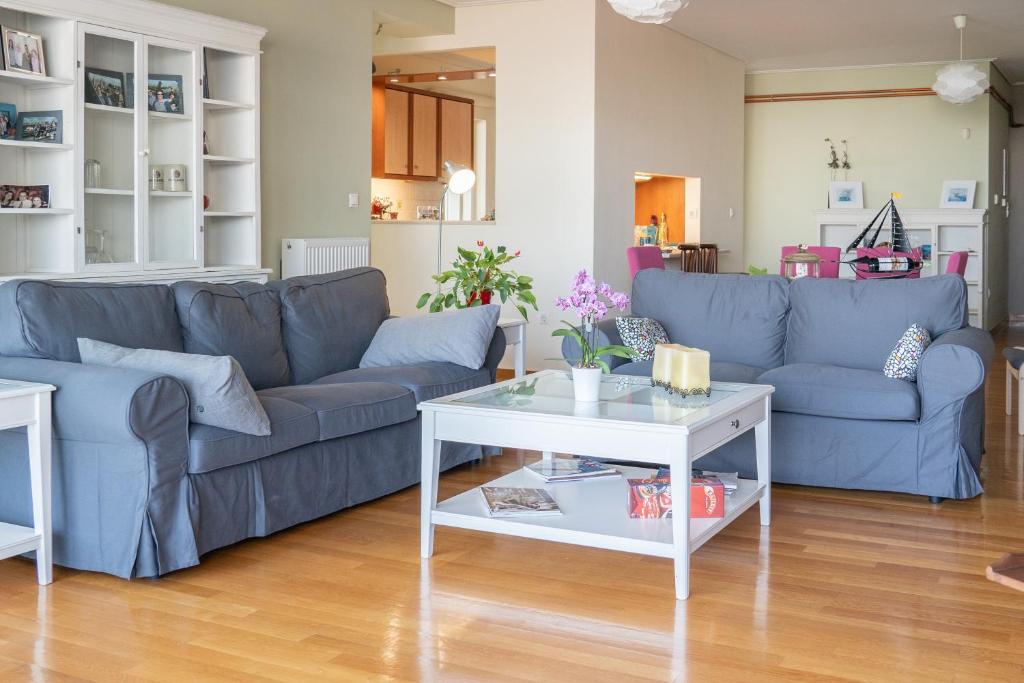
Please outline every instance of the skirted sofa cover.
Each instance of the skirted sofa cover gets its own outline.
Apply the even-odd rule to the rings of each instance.
[[[0,284],[0,377],[57,385],[53,398],[53,513],[55,562],[64,566],[125,576],[155,576],[196,564],[202,554],[250,537],[265,535],[390,493],[418,482],[420,473],[418,401],[490,384],[505,348],[504,333],[496,329],[484,368],[474,370],[442,362],[360,370],[357,365],[378,327],[389,315],[385,278],[377,269],[361,268],[326,275],[295,278],[267,285],[183,282],[172,285],[75,283],[20,280]],[[189,422],[187,393],[177,380],[157,373],[80,364],[76,338],[87,337],[124,346],[213,355],[232,355],[245,371],[272,423],[270,436],[255,436]],[[31,515],[27,446],[23,430],[0,431],[0,521],[28,525]],[[444,469],[482,456],[480,446],[446,443],[441,451]]]
[[[672,342],[709,350],[713,381],[773,384],[772,478],[782,483],[914,493],[943,498],[970,498],[983,492],[979,477],[983,447],[985,374],[994,350],[989,333],[968,326],[966,285],[960,276],[864,281],[801,278],[791,283],[778,276],[706,275],[652,269],[640,271],[633,282],[631,315],[658,319]],[[922,357],[915,382],[886,378],[881,369],[898,340],[913,322],[925,326],[934,340]],[[745,476],[754,476],[752,432],[732,441],[702,459],[698,466],[715,471],[738,471]],[[614,373],[650,376],[651,363],[607,357]],[[621,343],[614,320],[601,321],[602,343]],[[579,356],[572,343],[565,342],[562,351],[568,361]]]

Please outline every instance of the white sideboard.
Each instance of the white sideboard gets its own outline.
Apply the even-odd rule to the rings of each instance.
[[[49,204],[44,208],[0,208],[0,281],[20,277],[90,281],[265,280],[271,271],[261,267],[259,114],[260,44],[266,32],[264,28],[142,0],[0,0],[0,24],[42,36],[46,75],[0,69],[0,102],[14,104],[20,111],[59,111],[63,122],[61,143],[0,139],[0,185],[49,186]],[[184,171],[181,185],[151,183],[151,171],[173,165]],[[173,94],[173,106],[164,103],[164,93]]]
[[[988,211],[983,209],[899,209],[900,214],[908,231],[913,247],[931,246],[931,257],[920,275],[924,277],[945,273],[950,255],[958,251],[967,251],[969,255],[965,275],[971,324],[988,330],[1000,322],[989,315],[989,301],[993,287],[999,285],[990,281],[991,273],[988,250]],[[845,250],[877,213],[878,209],[830,209],[817,211],[816,216],[820,245],[835,246]],[[886,220],[878,242],[890,240],[889,220]],[[840,269],[840,278],[854,278],[851,266],[843,265]]]

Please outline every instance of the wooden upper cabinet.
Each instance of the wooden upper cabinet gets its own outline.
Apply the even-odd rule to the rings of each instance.
[[[389,174],[410,175],[409,143],[410,139],[409,134],[410,99],[408,93],[386,88],[384,102],[384,173]]]
[[[438,115],[438,98],[420,94],[411,94],[412,108],[412,175],[436,178],[438,174],[438,135],[437,131]]]
[[[441,103],[440,145],[442,162],[450,160],[472,168],[473,164],[473,105],[467,102],[445,99]]]

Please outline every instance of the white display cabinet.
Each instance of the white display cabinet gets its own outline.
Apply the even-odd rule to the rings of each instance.
[[[42,35],[48,76],[44,77],[0,70],[0,102],[14,103],[20,111],[61,110],[63,120],[62,144],[0,140],[0,185],[50,185],[49,209],[0,209],[0,280],[22,277],[92,281],[265,280],[271,271],[261,267],[259,140],[259,48],[265,29],[143,0],[45,0],[38,2],[0,0],[0,24]],[[169,175],[175,168],[185,176],[178,183],[152,182],[153,168]]]
[[[988,302],[993,287],[1004,287],[1005,283],[992,282],[991,270],[988,266],[988,212],[983,209],[898,209],[914,247],[930,246],[931,255],[920,275],[926,277],[945,273],[952,253],[959,251],[968,251],[968,261],[964,277],[967,285],[968,305],[971,325],[988,330],[1000,321],[989,315]],[[816,212],[820,245],[846,248],[877,213],[877,209],[829,209]],[[879,236],[878,242],[890,241],[891,233],[887,219]],[[854,278],[851,267],[843,265],[840,269],[840,278]]]

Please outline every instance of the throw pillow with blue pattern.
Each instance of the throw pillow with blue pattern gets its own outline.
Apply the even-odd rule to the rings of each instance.
[[[642,361],[653,360],[657,343],[669,343],[668,336],[660,322],[652,318],[634,317],[617,317],[616,326],[623,343],[634,352],[633,361]]]
[[[920,360],[925,350],[932,341],[929,332],[919,324],[915,323],[904,333],[889,356],[883,367],[884,375],[889,378],[915,381]]]

